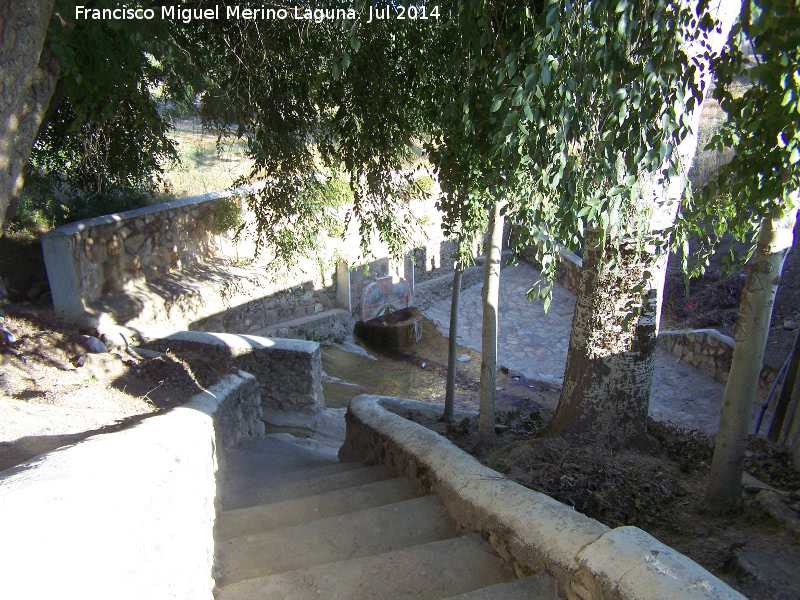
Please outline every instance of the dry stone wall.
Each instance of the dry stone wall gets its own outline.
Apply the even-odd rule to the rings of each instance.
[[[71,321],[93,328],[112,346],[186,330],[220,331],[321,340],[349,335],[358,313],[362,289],[379,278],[390,275],[409,280],[413,297],[419,286],[423,303],[450,293],[455,241],[443,238],[432,199],[412,207],[416,216],[427,218],[414,252],[399,260],[390,259],[388,248],[378,242],[372,245],[370,258],[362,258],[358,231],[352,227],[344,239],[328,239],[314,259],[301,259],[292,271],[276,273],[265,255],[253,261],[255,247],[251,236],[234,237],[216,232],[213,218],[220,202],[236,199],[246,188],[199,196],[69,224],[47,233],[42,241],[55,311]]]
[[[282,339],[272,339],[255,336],[217,333],[182,332],[169,336],[170,340],[195,342],[227,347],[233,357],[237,368],[254,375],[258,383],[261,396],[261,405],[264,410],[274,409],[311,412],[318,412],[325,408],[322,386],[321,355],[320,345],[316,342]]]

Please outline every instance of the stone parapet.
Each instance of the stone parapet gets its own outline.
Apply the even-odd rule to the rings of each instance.
[[[747,600],[741,595],[692,561],[635,527],[609,528],[544,495],[525,488],[483,465],[441,436],[401,416],[409,412],[432,410],[430,403],[363,395],[353,399],[346,414],[347,436],[340,452],[341,460],[361,460],[371,464],[383,464],[394,474],[407,476],[421,493],[436,493],[458,526],[466,530],[481,533],[502,557],[513,564],[519,575],[547,572],[559,583],[559,596],[572,600],[653,600],[667,598],[687,600]]]
[[[322,386],[321,349],[317,342],[220,333],[180,332],[166,338],[167,340],[186,341],[228,347],[237,368],[254,375],[260,388],[261,404],[264,410],[283,410],[317,412],[325,408]]]
[[[559,254],[557,259],[556,272],[556,281],[573,294],[577,294],[580,273],[582,268],[582,259],[559,244]],[[541,272],[542,266],[536,258],[537,247],[533,246],[529,246],[522,252],[522,258]]]
[[[0,598],[67,598],[131,600],[184,598],[213,600],[214,525],[217,463],[224,458],[224,449],[242,439],[263,434],[263,425],[256,416],[260,405],[257,382],[250,374],[230,375],[184,405],[161,415],[143,419],[140,424],[114,433],[95,436],[44,455],[0,474],[0,566]]]

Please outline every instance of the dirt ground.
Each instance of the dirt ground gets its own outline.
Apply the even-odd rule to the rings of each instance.
[[[94,434],[115,431],[184,402],[216,381],[231,368],[227,358],[204,348],[202,352],[188,344],[174,344],[161,356],[145,356],[124,350],[101,353],[91,351],[87,333],[54,317],[51,309],[24,304],[5,304],[0,309],[0,316],[6,329],[16,338],[12,343],[4,332],[0,335],[0,471],[61,446],[74,443]]]

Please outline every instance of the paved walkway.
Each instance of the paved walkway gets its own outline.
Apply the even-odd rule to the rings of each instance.
[[[544,313],[541,300],[528,301],[526,293],[540,277],[539,272],[526,263],[501,270],[498,346],[498,359],[500,364],[529,378],[543,381],[558,387],[562,386],[575,301],[575,296],[557,283],[549,313]],[[714,434],[718,429],[724,386],[690,365],[684,364],[661,348],[658,348],[649,415],[655,419]],[[459,344],[481,352],[481,283],[461,292],[459,310]],[[426,316],[435,322],[445,336],[449,334],[450,298],[438,302],[425,311]]]

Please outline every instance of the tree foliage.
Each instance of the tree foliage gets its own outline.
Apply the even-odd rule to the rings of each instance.
[[[734,27],[724,53],[714,63],[716,86],[713,93],[728,117],[720,130],[710,141],[707,148],[721,151],[727,147],[736,151],[731,162],[722,166],[713,179],[684,205],[677,231],[683,240],[690,235],[697,235],[705,245],[692,272],[702,272],[707,258],[725,233],[730,233],[736,239],[754,242],[764,219],[791,209],[797,201],[792,197],[800,188],[800,7],[795,0],[747,0],[744,5],[739,23]],[[748,87],[742,95],[735,95],[736,84],[743,84]]]
[[[713,20],[702,9],[697,15],[673,2],[634,3],[623,0],[592,2],[552,1],[532,6],[525,3],[459,2],[446,31],[455,40],[447,63],[449,83],[438,124],[439,130],[429,149],[445,193],[441,206],[448,231],[482,228],[488,197],[502,195],[510,201],[506,210],[510,220],[533,235],[520,237],[520,245],[542,239],[543,274],[551,279],[555,272],[556,239],[573,249],[577,249],[587,228],[599,228],[605,239],[620,241],[628,235],[643,241],[653,200],[636,189],[646,177],[667,178],[681,170],[675,149],[688,133],[687,115],[702,96],[697,72],[703,65],[685,53],[689,43],[703,44],[704,34],[713,27]]]
[[[170,42],[168,24],[161,21],[75,19],[75,3],[57,0],[45,43],[60,64],[60,77],[31,154],[28,208],[45,212],[49,222],[56,224],[142,205],[155,190],[164,166],[177,157],[175,143],[168,137],[169,125],[159,112],[152,92],[153,88],[164,83],[176,65],[170,61]],[[117,6],[110,0],[95,2],[98,8]]]
[[[423,130],[421,99],[428,95],[425,44],[430,21],[411,21],[398,28],[393,21],[368,20],[368,4],[328,2],[309,4],[310,9],[342,10],[319,22],[284,20],[223,20],[207,22],[180,33],[180,43],[194,59],[196,71],[203,74],[203,118],[224,136],[232,135],[245,140],[254,165],[246,181],[266,180],[266,186],[248,199],[256,215],[259,240],[287,263],[298,250],[315,250],[318,233],[334,227],[339,211],[332,207],[325,182],[328,177],[348,180],[354,201],[350,217],[357,219],[365,253],[375,233],[399,256],[415,222],[406,205],[410,199],[423,193],[410,170],[418,157],[411,151]],[[292,10],[294,5],[278,2],[269,8]]]

